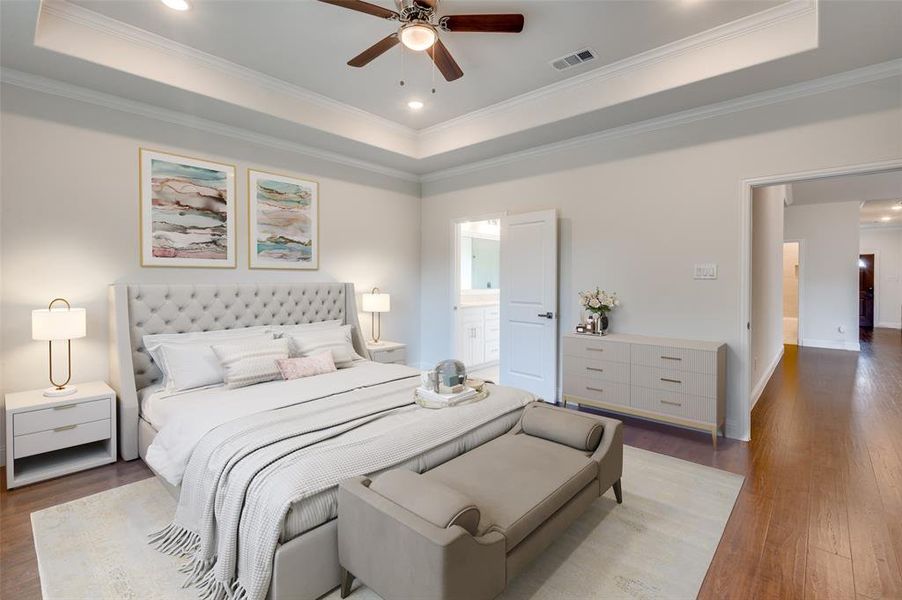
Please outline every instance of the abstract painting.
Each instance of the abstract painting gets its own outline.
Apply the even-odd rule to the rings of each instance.
[[[190,267],[211,267],[232,268],[236,267],[234,210],[235,198],[235,170],[233,166],[149,150],[141,148],[139,153],[141,198],[141,249],[143,266]]]
[[[254,170],[248,170],[249,246],[249,267],[260,269],[317,269],[319,261],[318,244],[318,186],[316,182]]]

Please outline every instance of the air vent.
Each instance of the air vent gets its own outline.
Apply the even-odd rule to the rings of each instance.
[[[597,56],[593,50],[589,49],[583,49],[576,52],[557,59],[552,61],[551,64],[555,69],[561,71],[577,66],[586,62],[594,60]]]

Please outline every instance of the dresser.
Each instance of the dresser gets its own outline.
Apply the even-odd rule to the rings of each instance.
[[[104,382],[79,383],[76,392],[67,396],[45,397],[42,390],[6,394],[5,398],[6,408],[6,431],[7,449],[6,466],[7,488],[12,488],[117,461],[116,397],[115,392]]]
[[[603,336],[574,334],[565,334],[563,341],[563,403],[571,402],[614,412],[711,432],[715,449],[718,434],[725,421],[726,345],[722,343],[618,334]]]

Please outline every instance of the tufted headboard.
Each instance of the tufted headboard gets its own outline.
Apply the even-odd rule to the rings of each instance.
[[[214,284],[210,285],[118,284],[110,286],[111,383],[119,397],[120,452],[124,460],[138,458],[138,408],[137,390],[161,381],[162,374],[143,347],[143,336],[149,334],[218,330],[265,325],[290,325],[337,319],[354,326],[353,347],[362,356],[369,357],[359,325],[353,283],[310,283],[306,284]]]

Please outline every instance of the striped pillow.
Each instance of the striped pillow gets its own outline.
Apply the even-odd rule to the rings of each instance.
[[[337,368],[350,367],[353,361],[363,359],[354,350],[352,340],[352,326],[346,325],[339,327],[307,330],[300,334],[290,336],[292,355],[306,357],[328,350],[332,352],[334,363]]]
[[[262,341],[250,341],[239,343],[213,345],[212,348],[223,368],[225,385],[231,389],[238,388],[282,378],[277,361],[289,358],[289,345],[287,340],[283,339]]]

